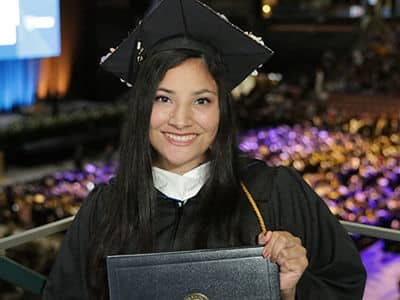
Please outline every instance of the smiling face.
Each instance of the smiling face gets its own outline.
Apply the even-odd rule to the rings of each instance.
[[[213,142],[217,133],[219,124],[219,107],[218,86],[201,58],[192,58],[167,71],[157,88],[151,115],[149,136],[151,145],[158,154],[152,165],[180,174],[184,174],[204,162],[207,158],[207,151]]]

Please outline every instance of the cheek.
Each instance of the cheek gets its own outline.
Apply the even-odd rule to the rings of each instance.
[[[150,119],[149,137],[150,143],[156,150],[160,139],[159,134],[158,136],[159,129],[163,124],[163,115],[160,110],[154,107],[153,107]]]
[[[199,123],[201,123],[203,128],[209,133],[213,135],[215,135],[218,130],[219,126],[219,111],[218,111],[211,114],[207,114],[199,116]]]
[[[153,110],[151,115],[150,122],[149,135],[149,139],[151,146],[155,149],[157,149],[159,138],[158,134],[159,130],[157,130],[161,127],[162,123],[161,119],[159,114],[158,114]]]
[[[150,121],[150,129],[154,129],[159,127],[165,122],[166,118],[166,114],[163,110],[159,109],[157,105],[154,105],[152,111]]]

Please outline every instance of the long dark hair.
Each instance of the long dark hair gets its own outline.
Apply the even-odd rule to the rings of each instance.
[[[155,245],[155,235],[153,229],[153,220],[156,197],[156,192],[153,186],[152,173],[152,159],[154,153],[149,140],[149,123],[156,89],[168,70],[191,58],[199,58],[204,61],[218,86],[220,117],[218,132],[210,151],[210,177],[206,185],[201,208],[199,212],[199,224],[217,224],[214,228],[220,228],[222,238],[230,245],[233,238],[230,230],[224,230],[225,226],[230,226],[234,219],[234,196],[237,191],[238,183],[236,135],[234,118],[229,93],[225,88],[224,79],[224,66],[219,57],[211,56],[192,50],[179,49],[156,52],[146,58],[142,63],[133,87],[127,115],[121,138],[119,157],[119,169],[115,181],[111,186],[111,192],[102,203],[103,207],[97,217],[96,226],[91,233],[91,237],[88,251],[86,278],[90,296],[94,299],[108,299],[107,294],[105,256],[115,254],[122,254],[128,251],[138,253],[151,252]],[[210,226],[199,226],[199,240],[198,247],[207,247],[206,239]],[[132,245],[134,240],[134,249],[128,249],[128,245]]]

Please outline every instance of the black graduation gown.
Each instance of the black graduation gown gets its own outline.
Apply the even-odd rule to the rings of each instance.
[[[294,170],[283,167],[268,167],[264,162],[253,160],[247,164],[243,173],[243,180],[256,202],[264,218],[268,230],[285,230],[300,238],[307,251],[309,265],[297,285],[296,299],[332,299],[349,300],[362,299],[366,274],[357,250],[345,230],[331,213],[323,201],[303,180]],[[101,202],[107,199],[106,195],[110,189],[110,185],[100,185],[86,198],[66,235],[44,290],[44,299],[66,299],[71,300],[88,299],[85,278],[85,260],[89,237],[89,228],[96,225],[96,214],[101,213]],[[190,249],[187,236],[190,236],[190,224],[195,220],[199,203],[197,195],[180,208],[177,202],[160,195],[157,207],[156,225],[157,239],[156,251],[165,251]],[[256,237],[261,231],[257,218],[244,194],[242,192],[240,206],[240,246],[256,246]],[[217,238],[211,239],[208,248],[220,248],[224,246]]]

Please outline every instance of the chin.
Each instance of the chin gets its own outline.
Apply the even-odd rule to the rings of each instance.
[[[185,173],[196,167],[202,163],[202,161],[197,159],[189,159],[185,160],[179,159],[166,159],[164,165],[168,167],[169,170],[183,170],[183,173]]]

